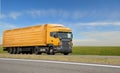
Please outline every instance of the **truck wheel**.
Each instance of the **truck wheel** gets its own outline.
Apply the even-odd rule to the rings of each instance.
[[[64,53],[64,55],[68,55],[70,53]]]
[[[52,47],[50,50],[50,55],[54,55],[55,53],[54,54],[54,49]]]
[[[47,52],[48,55],[54,55],[55,54],[54,49],[53,47],[50,47]]]
[[[47,55],[50,55],[50,52],[47,51]]]

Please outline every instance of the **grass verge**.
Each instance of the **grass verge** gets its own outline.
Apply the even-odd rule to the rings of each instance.
[[[91,55],[70,55],[66,56],[62,55],[33,55],[35,54],[31,55],[27,55],[23,54],[25,55],[21,54],[17,55],[16,53],[16,55],[4,53],[5,54],[0,54],[0,58],[11,58],[24,59],[28,59],[43,60],[49,60],[62,61],[77,62],[89,63],[102,64],[118,65],[120,65],[120,56],[99,56],[93,55],[95,56]]]
[[[8,53],[4,51],[3,50],[2,46],[1,45],[0,48],[0,53]]]

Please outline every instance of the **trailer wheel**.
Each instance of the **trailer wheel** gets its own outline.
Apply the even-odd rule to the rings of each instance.
[[[12,54],[13,54],[13,48],[9,48],[9,53]]]
[[[29,52],[29,54],[33,54],[33,50],[32,48]]]
[[[16,52],[17,50],[16,54],[20,54],[20,48],[16,48]]]
[[[68,55],[70,53],[63,53],[64,55]]]
[[[8,53],[10,53],[10,49],[8,49]]]
[[[25,54],[24,50],[23,52],[22,50],[22,54]]]
[[[16,54],[17,53],[17,49],[15,48],[13,48],[13,54]]]
[[[31,52],[30,50],[29,54],[33,54],[32,50]]]

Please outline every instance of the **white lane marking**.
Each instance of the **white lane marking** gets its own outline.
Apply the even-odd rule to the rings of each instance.
[[[81,65],[85,66],[83,65],[90,66],[94,66],[101,67],[105,67],[116,68],[120,68],[120,66],[110,65],[94,64],[84,63],[68,62],[56,61],[42,60],[37,60],[23,59],[19,59],[5,58],[0,58],[0,60],[5,60],[18,61],[25,61],[36,62],[40,62],[53,63],[62,64],[66,64],[77,65]]]

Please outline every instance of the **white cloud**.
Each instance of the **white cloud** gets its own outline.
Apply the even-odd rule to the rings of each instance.
[[[91,32],[83,32],[82,34],[90,38],[98,39],[103,40],[109,40],[116,41],[120,40],[120,31],[111,31],[101,32],[97,32],[93,31]]]
[[[28,13],[30,13],[34,16],[53,16],[51,17],[60,16],[65,16],[69,13],[64,12],[66,11],[60,10],[59,11],[54,9],[50,9],[48,10],[36,10],[28,11]]]
[[[6,15],[4,14],[0,14],[0,19],[2,19],[6,17]]]
[[[58,9],[49,9],[47,10],[43,9],[41,10],[27,10],[26,12],[34,17],[48,16],[55,17],[57,17],[70,18],[68,17],[72,18],[76,18],[74,19],[86,16],[85,13],[84,13],[80,11],[69,11],[61,9],[57,10]]]
[[[17,12],[12,12],[9,14],[9,18],[10,17],[14,19],[18,19],[16,18],[18,17],[23,13]]]
[[[105,10],[76,10],[72,11],[60,9],[35,9],[31,10],[27,10],[26,12],[31,15],[35,17],[47,16],[58,17],[69,18],[76,19],[83,18],[98,19],[112,20],[117,19],[117,21],[119,17],[120,19],[119,11],[118,10],[110,12],[109,13],[107,9],[107,11]]]
[[[52,9],[48,10],[43,10],[45,9],[41,10],[27,10],[26,12],[31,15],[35,17],[44,16],[50,16],[48,15],[52,16],[56,16],[57,11]]]
[[[74,45],[78,45],[87,46],[120,46],[120,31],[114,31],[100,32],[96,32],[92,31],[94,32],[84,32],[82,33],[83,35],[84,36],[88,38],[84,39],[78,39],[74,40]]]
[[[96,42],[96,40],[92,39],[73,39],[73,45],[76,46],[91,46],[96,44],[92,44]]]
[[[6,23],[0,22],[0,30],[1,30],[5,29],[3,30],[15,28],[17,27],[15,25]]]
[[[81,26],[105,26],[109,25],[120,26],[120,22],[89,22],[85,23],[76,23],[76,25]]]
[[[98,19],[104,19],[109,21],[112,20],[118,20],[120,18],[119,11],[116,10],[116,11],[109,12],[104,10],[73,10],[73,11],[61,9],[33,9],[31,10],[27,10],[18,12],[14,11],[10,12],[11,13],[6,14],[6,17],[10,17],[14,19],[15,19],[23,14],[28,14],[29,16],[36,17],[52,17],[67,18],[76,19],[83,18]],[[96,24],[95,22],[94,24]],[[106,24],[105,22],[104,24]]]
[[[74,19],[77,19],[85,17],[88,17],[92,14],[87,13],[89,12],[81,11],[73,11],[71,14]]]
[[[19,12],[11,12],[7,14],[0,14],[0,19],[10,18],[15,19],[16,19],[20,16],[22,15],[22,11],[21,13]]]

